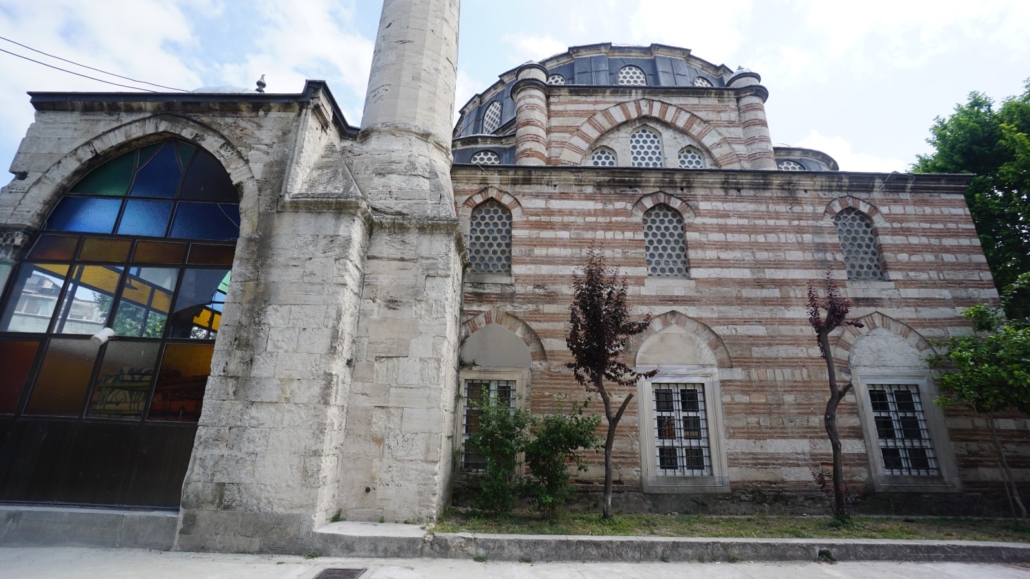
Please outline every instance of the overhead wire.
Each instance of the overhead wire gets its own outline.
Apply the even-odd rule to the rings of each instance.
[[[109,72],[54,55],[34,48],[5,37],[0,36],[0,40],[11,43],[36,53],[77,66],[136,83],[143,84],[165,89],[184,92],[191,92],[187,90],[139,80]],[[78,73],[35,60],[16,53],[1,49],[1,51],[14,56],[61,71],[94,80],[117,86],[152,92],[158,92],[147,89],[120,84]]]
[[[64,72],[85,78],[120,87],[154,93],[159,92],[153,90],[127,85],[116,83],[93,77],[51,65],[4,49],[0,49],[0,52],[6,53],[19,58],[38,64]]]

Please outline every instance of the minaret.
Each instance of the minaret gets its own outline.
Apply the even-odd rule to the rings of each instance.
[[[464,249],[454,205],[451,181],[451,127],[455,95],[459,0],[385,0],[379,28],[359,141],[345,157],[370,208],[371,233],[366,252],[353,360],[353,378],[349,392],[339,467],[339,508],[349,520],[427,520],[438,516],[446,502],[452,468],[462,277]]]
[[[454,216],[453,193],[450,183],[451,139],[457,68],[457,48],[460,0],[385,0],[378,31],[362,121],[361,144],[351,165],[360,188],[375,209],[381,209],[393,214]]]

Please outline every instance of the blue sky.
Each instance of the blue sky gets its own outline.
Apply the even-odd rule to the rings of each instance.
[[[1029,1],[871,0],[856,2],[816,0],[726,0],[702,2],[687,0],[463,0],[459,62],[459,106],[509,68],[562,51],[566,46],[608,41],[629,44],[665,43],[691,48],[695,56],[734,68],[743,66],[759,72],[771,93],[767,108],[773,142],[821,149],[834,156],[845,170],[902,171],[930,147],[925,142],[933,117],[947,114],[974,89],[998,99],[1020,93],[1030,73]],[[268,92],[298,92],[305,78],[326,79],[351,124],[359,123],[381,2],[377,0],[307,0],[303,2],[219,0],[0,0],[0,35],[81,63],[142,80],[187,89],[224,84],[251,87],[261,74],[267,74]],[[97,91],[121,89],[62,73],[0,53],[0,164],[7,168],[33,116],[26,90]],[[64,67],[68,66],[0,40],[0,47]]]

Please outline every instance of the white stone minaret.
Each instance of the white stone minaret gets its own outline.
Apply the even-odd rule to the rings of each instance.
[[[372,233],[366,255],[353,362],[353,379],[348,399],[340,465],[339,507],[348,520],[427,520],[435,517],[446,503],[451,471],[461,296],[463,244],[455,212],[451,179],[451,125],[455,95],[459,0],[385,0],[379,28],[359,141],[346,158],[371,210]]]

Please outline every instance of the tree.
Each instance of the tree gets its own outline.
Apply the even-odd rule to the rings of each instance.
[[[628,393],[616,412],[613,408],[612,392],[606,387],[606,380],[616,387],[633,387],[640,377],[653,377],[657,372],[638,373],[619,360],[631,337],[644,331],[652,321],[649,315],[640,321],[631,321],[626,299],[627,294],[626,281],[612,269],[606,266],[601,252],[591,249],[583,273],[574,275],[574,299],[570,309],[571,326],[566,341],[574,361],[568,364],[578,382],[590,392],[597,392],[602,400],[608,427],[604,448],[605,479],[604,484],[603,519],[612,518],[612,479],[613,475],[612,452],[617,426],[633,396],[632,392]]]
[[[980,93],[972,92],[966,104],[956,106],[954,114],[947,118],[936,118],[928,141],[936,149],[931,155],[920,156],[911,170],[922,173],[976,173],[965,196],[986,257],[998,290],[1012,284],[1021,273],[1030,271],[1030,136],[1030,79],[1027,79],[1023,95],[1006,99],[997,111],[991,99]],[[1010,303],[1024,309],[1030,306],[1030,301]]]
[[[953,337],[936,343],[946,348],[946,353],[931,356],[929,360],[933,367],[941,371],[937,381],[944,394],[936,400],[942,407],[954,402],[966,404],[978,412],[986,415],[1002,472],[1003,482],[1014,516],[1018,507],[1022,522],[1027,523],[1027,514],[998,438],[995,413],[1014,407],[1023,414],[1030,415],[1030,313],[1023,308],[1021,317],[1006,319],[1001,309],[979,303],[962,314],[973,322],[974,335]],[[1020,311],[1012,302],[1030,303],[1030,271],[1019,276],[1014,283],[1003,289],[1001,302],[1004,309]]]
[[[863,327],[862,323],[845,320],[853,303],[840,295],[839,286],[833,281],[831,272],[827,271],[825,281],[825,298],[819,297],[812,281],[808,282],[808,310],[810,323],[815,331],[820,351],[827,367],[830,395],[824,415],[824,425],[831,443],[833,462],[833,506],[834,518],[841,523],[849,522],[843,479],[842,449],[836,422],[836,414],[839,403],[852,388],[852,381],[845,384],[843,388],[838,387],[833,357],[829,342],[829,334],[843,325]],[[826,316],[822,317],[821,310],[825,310]]]

